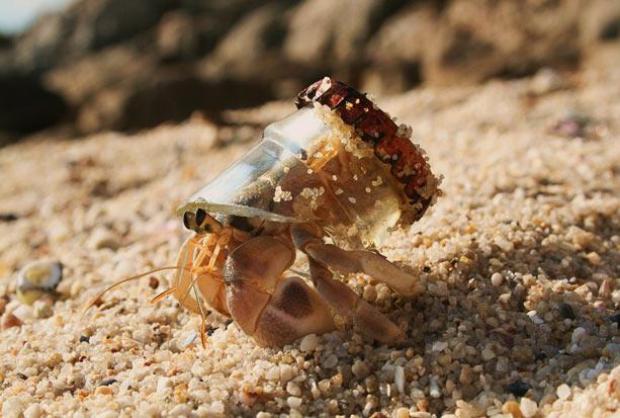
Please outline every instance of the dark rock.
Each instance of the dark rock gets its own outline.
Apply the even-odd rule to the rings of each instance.
[[[511,383],[506,386],[506,390],[512,394],[517,397],[521,397],[524,396],[531,387],[529,384],[520,379]]]
[[[431,42],[438,15],[435,7],[430,4],[416,4],[385,20],[369,43],[366,49],[366,55],[373,65],[364,72],[364,88],[369,91],[379,91],[391,93],[406,90],[421,82],[421,65],[427,46]]]
[[[61,121],[68,105],[76,111],[74,121],[78,131],[86,133],[109,129],[138,129],[169,120],[178,121],[198,109],[216,117],[226,108],[253,105],[272,98],[289,97],[309,82],[328,74],[377,93],[396,93],[421,84],[477,83],[495,77],[517,77],[533,74],[541,68],[576,67],[597,45],[611,44],[620,34],[620,3],[616,0],[568,0],[515,2],[488,0],[407,1],[403,0],[305,0],[299,3],[292,0],[156,0],[127,2],[123,0],[79,0],[65,10],[43,17],[25,33],[13,39],[0,39],[0,79],[20,76],[25,87],[14,107],[0,116],[0,128],[31,132]]]
[[[576,36],[579,17],[579,0],[571,0],[548,2],[522,3],[506,2],[461,0],[450,2],[439,19],[434,41],[428,45],[428,50],[425,54],[423,74],[426,81],[437,84],[471,83],[494,77],[517,77],[531,74],[545,65],[574,65],[580,56],[580,52]]]
[[[171,5],[165,0],[134,1],[128,2],[124,0],[90,0],[76,3],[71,11],[75,15],[76,25],[71,34],[71,44],[75,47],[88,50],[97,50],[118,42],[129,39],[138,34],[150,28],[157,23],[162,15]]]
[[[246,80],[271,81],[287,75],[287,68],[291,67],[286,64],[280,55],[280,47],[283,40],[285,31],[282,16],[285,6],[281,3],[272,3],[254,10],[243,17],[223,38],[218,44],[213,52],[203,63],[201,74],[208,79],[213,80],[225,78],[232,78]]]
[[[0,33],[0,49],[7,49],[13,46],[13,38],[7,35]]]
[[[406,2],[396,1],[365,0],[334,2],[330,0],[308,0],[295,7],[292,12],[287,35],[283,48],[285,57],[292,62],[297,62],[320,72],[329,72],[338,77],[346,78],[352,81],[362,73],[365,53],[364,46],[383,21],[401,7]]]
[[[27,73],[41,73],[60,63],[123,41],[127,41],[155,25],[163,13],[172,6],[169,0],[134,1],[116,0],[87,0],[74,3],[65,11],[48,15],[36,22],[32,28],[15,41],[15,60],[18,70]]]
[[[110,123],[114,129],[132,130],[155,126],[163,121],[181,121],[187,118],[195,111],[201,111],[210,118],[218,120],[220,109],[230,109],[254,106],[272,98],[269,88],[257,84],[231,80],[223,80],[215,82],[206,81],[196,77],[180,75],[153,80],[149,83],[131,92],[120,105],[121,110],[119,120]]]
[[[108,378],[110,379],[105,379],[102,381],[101,382],[99,386],[109,386],[113,384],[118,382],[118,380],[113,378]]]
[[[35,77],[16,75],[0,77],[0,124],[0,131],[7,131],[22,134],[33,132],[53,125],[61,121],[68,111],[67,105],[61,96],[49,90]]]
[[[576,316],[574,310],[570,304],[566,303],[562,302],[564,303],[560,303],[559,307],[560,313],[561,314],[563,318],[572,320],[576,319]]]
[[[56,65],[62,56],[67,53],[67,42],[71,29],[75,24],[73,16],[66,14],[52,14],[38,20],[33,27],[14,41],[13,62],[14,70],[26,74],[31,74],[38,75]]]
[[[10,213],[0,213],[0,222],[7,222],[7,223],[16,221],[19,217],[17,214],[9,212]]]

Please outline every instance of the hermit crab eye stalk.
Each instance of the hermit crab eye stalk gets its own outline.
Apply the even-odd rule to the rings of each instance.
[[[186,228],[194,231],[198,233],[210,233],[219,231],[221,228],[221,224],[211,216],[202,208],[198,208],[193,212],[188,210],[183,213],[183,223]]]

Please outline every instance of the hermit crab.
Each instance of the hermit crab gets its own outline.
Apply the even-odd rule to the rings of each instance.
[[[432,173],[423,151],[410,141],[411,130],[403,124],[399,126],[364,95],[345,84],[326,77],[303,90],[296,98],[297,111],[266,128],[262,140],[242,158],[191,197],[179,210],[184,226],[193,232],[180,249],[172,287],[156,299],[173,294],[181,305],[205,318],[208,308],[232,318],[239,327],[260,345],[279,347],[312,333],[323,333],[344,327],[353,327],[359,332],[382,343],[395,343],[403,337],[401,329],[377,309],[362,299],[338,277],[359,271],[383,282],[402,295],[413,296],[424,290],[416,277],[398,267],[373,249],[395,227],[410,224],[420,218],[440,193],[438,179]],[[292,267],[298,254],[306,255],[308,271],[302,272]]]

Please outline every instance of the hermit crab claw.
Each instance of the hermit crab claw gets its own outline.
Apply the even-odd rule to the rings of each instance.
[[[323,333],[334,329],[334,324],[330,313],[322,299],[301,278],[293,276],[282,278],[284,271],[288,269],[295,259],[295,249],[276,238],[263,236],[251,239],[238,247],[230,254],[224,268],[224,275],[227,286],[227,301],[232,317],[241,328],[263,345],[272,346],[282,346],[310,333]]]

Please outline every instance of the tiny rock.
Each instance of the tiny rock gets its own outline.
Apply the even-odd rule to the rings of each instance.
[[[320,340],[318,336],[314,334],[311,334],[304,336],[300,343],[299,347],[301,351],[308,352],[314,351],[317,347],[319,343]]]
[[[32,404],[23,412],[24,418],[38,418],[42,416],[43,412],[39,404]]]
[[[513,400],[512,400],[505,402],[502,406],[502,412],[511,414],[514,418],[523,418],[523,415],[517,402]]]
[[[402,408],[398,408],[395,412],[395,417],[398,418],[408,418],[410,417],[409,410],[408,408],[400,407]]]
[[[577,344],[583,340],[587,335],[587,331],[583,328],[582,327],[578,327],[573,330],[571,337],[571,341],[573,344]]]
[[[521,412],[525,418],[529,418],[533,417],[536,413],[538,409],[536,402],[526,397],[522,397],[520,403],[520,408]]]
[[[48,298],[36,301],[33,306],[34,316],[39,319],[49,318],[53,313],[53,307],[52,301]]]
[[[92,234],[88,242],[89,247],[96,250],[105,249],[117,250],[121,245],[116,235],[107,229],[97,228]]]
[[[394,378],[394,382],[399,392],[402,394],[405,392],[405,377],[404,368],[401,366],[397,366],[395,369]]]
[[[561,384],[556,390],[556,394],[560,399],[564,400],[568,399],[571,395],[572,392],[570,387],[569,386],[565,384]]]
[[[301,390],[298,384],[294,382],[290,381],[289,381],[286,386],[286,390],[290,395],[297,396],[297,397],[301,396]]]
[[[491,276],[491,284],[495,287],[500,287],[503,283],[504,279],[502,274],[497,272]]]
[[[360,360],[355,360],[355,361],[352,366],[352,372],[355,376],[359,378],[363,378],[367,376],[369,373],[369,369],[365,362]]]
[[[485,361],[489,361],[495,358],[496,355],[495,354],[489,347],[486,347],[482,350],[481,355],[483,360]]]
[[[287,398],[287,403],[290,408],[299,408],[302,404],[302,399],[298,397],[294,396],[291,396]]]

